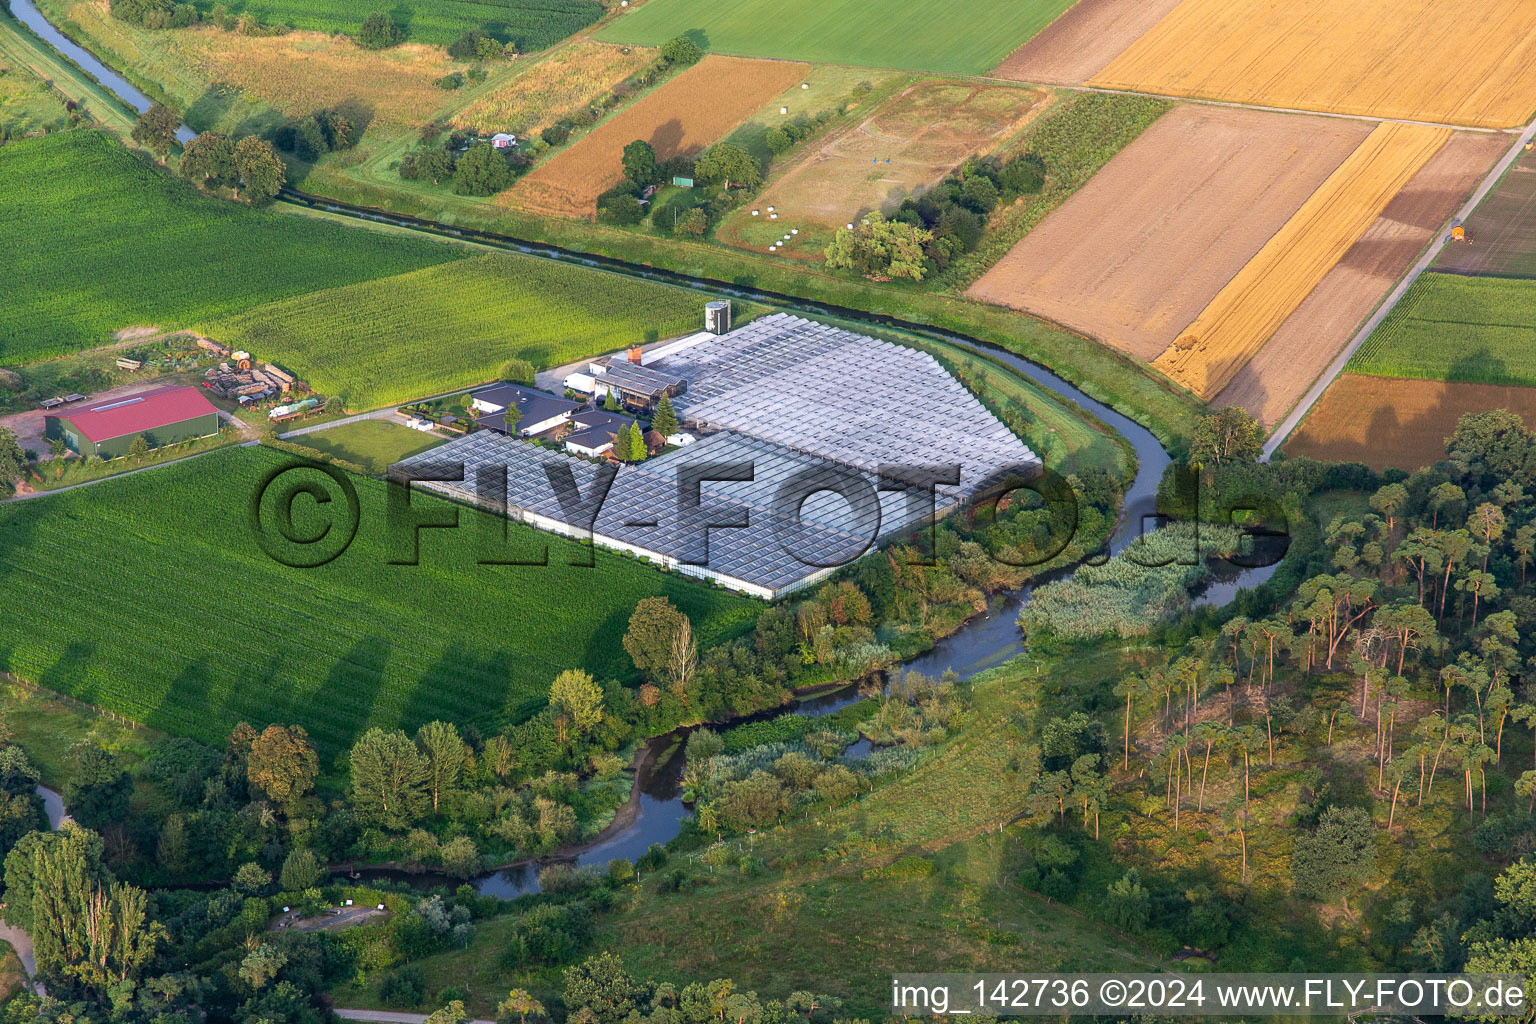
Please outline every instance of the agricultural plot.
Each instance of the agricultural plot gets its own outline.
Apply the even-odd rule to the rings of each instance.
[[[468,29],[482,29],[504,42],[513,41],[522,53],[542,50],[597,21],[603,14],[602,6],[589,0],[409,0],[384,7],[373,0],[244,0],[230,9],[251,12],[263,22],[323,32],[356,33],[369,14],[383,9],[401,26],[409,40],[445,47]],[[216,0],[197,0],[196,6],[206,15],[216,4]]]
[[[1505,276],[1536,277],[1536,150],[1521,155],[1492,191],[1475,209],[1464,225],[1467,241],[1445,246],[1434,265],[1435,269],[1449,272]]]
[[[1388,468],[1415,470],[1445,458],[1445,439],[1453,433],[1462,414],[1504,409],[1520,414],[1527,423],[1536,423],[1536,388],[1390,378],[1346,373],[1332,384],[1285,446],[1287,455],[1364,463],[1379,471]]]
[[[1407,6],[1399,0],[1363,0],[1347,4],[1321,0],[1275,3],[1270,0],[1186,0],[1088,82],[1092,85],[1314,110],[1485,127],[1512,127],[1527,122],[1536,103],[1536,6],[1525,0],[1487,0],[1470,17],[1464,0],[1423,0]]]
[[[1071,0],[932,0],[916,5],[899,0],[738,0],[729,4],[712,0],[650,0],[601,28],[596,37],[609,41],[656,46],[684,33],[697,33],[702,44],[713,52],[814,62],[961,74],[981,74],[1045,27],[1071,5]]]
[[[1459,133],[1425,164],[1338,263],[1215,400],[1217,406],[1235,405],[1246,409],[1269,429],[1278,424],[1353,336],[1365,320],[1446,224],[1509,144],[1501,135]]]
[[[1222,390],[1318,284],[1426,161],[1451,137],[1450,129],[1384,122],[1365,140],[1219,293],[1205,309],[1153,363],[1171,378],[1207,401]]]
[[[410,553],[390,541],[381,482],[351,477],[359,499],[359,531],[345,553],[320,568],[289,569],[263,554],[253,535],[250,506],[266,474],[294,461],[270,450],[236,448],[174,466],[0,509],[0,669],[164,730],[217,744],[237,721],[301,723],[315,739],[327,762],[368,726],[413,728],[437,717],[490,730],[541,708],[556,673],[579,664],[601,678],[628,677],[632,671],[620,642],[633,606],[644,596],[663,594],[690,616],[703,647],[747,628],[759,604],[513,523],[507,548],[500,547],[501,521],[469,509],[458,509],[459,530],[422,530],[419,566],[388,564]],[[295,502],[295,535],[318,531],[326,506]],[[547,544],[548,566],[478,565],[485,557],[535,557]],[[450,510],[443,500],[415,493],[411,506],[428,513]],[[337,491],[330,478],[310,469],[283,483],[312,479]],[[594,567],[571,565],[596,555]]]
[[[1187,104],[1161,117],[1053,214],[1033,230],[968,291],[969,297],[1027,311],[1078,329],[1138,358],[1150,360],[1162,352],[1365,138],[1370,128],[1362,123]]]
[[[462,257],[463,250],[431,241],[380,234],[249,209],[199,195],[192,186],[155,171],[101,132],[77,131],[8,144],[0,164],[0,237],[0,280],[6,281],[6,301],[0,304],[0,363],[24,363],[101,344],[117,329],[141,323],[180,328],[284,296],[407,271]]]
[[[728,244],[761,248],[778,239],[788,226],[821,228],[807,232],[788,248],[791,255],[818,260],[832,230],[871,211],[890,212],[906,198],[930,188],[969,156],[987,153],[1042,110],[1049,98],[1040,91],[999,85],[930,81],[910,86],[877,109],[870,117],[819,146],[808,144],[804,156],[751,204],[753,208],[775,207],[779,219],[772,221],[747,209],[735,211],[716,234]]]
[[[991,72],[991,76],[1020,81],[1077,84],[1091,78],[1177,6],[1180,0],[1080,0],[1036,36],[1023,45]]]
[[[204,325],[205,332],[234,348],[245,348],[294,370],[325,394],[340,395],[348,408],[367,410],[491,380],[505,361],[516,356],[541,367],[554,366],[655,337],[668,337],[697,329],[702,317],[702,298],[683,289],[511,254],[487,254],[426,270],[294,297],[251,309],[233,317]]]
[[[1536,281],[1498,278],[1477,278],[1431,273],[1420,276],[1408,293],[1352,358],[1348,368],[1353,372],[1398,377],[1508,385],[1536,385],[1536,345],[1531,344],[1536,327]]]
[[[767,101],[803,79],[808,67],[799,63],[739,59],[711,55],[592,130],[579,141],[521,179],[507,195],[508,201],[543,214],[572,217],[593,215],[597,198],[622,179],[622,147],[640,138],[651,143],[660,158],[696,154],[751,116]]]
[[[512,132],[524,137],[592,105],[633,74],[654,61],[657,52],[651,48],[617,46],[582,40],[560,49],[482,95],[453,117],[454,126],[482,132]]]
[[[248,36],[211,27],[167,32],[142,29],[112,17],[105,3],[43,0],[54,20],[68,21],[111,66],[134,68],[153,81],[194,129],[246,134],[282,120],[277,113],[300,118],[322,108],[344,108],[360,130],[376,123],[416,128],[443,106],[444,92],[433,83],[461,63],[453,61],[439,48],[411,42],[379,52],[362,49],[346,36],[300,31],[272,37]]]

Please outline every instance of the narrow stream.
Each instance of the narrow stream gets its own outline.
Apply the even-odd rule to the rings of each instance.
[[[882,315],[650,267],[563,248],[342,203],[288,189],[285,200],[356,218],[391,224],[441,236],[474,241],[536,257],[602,269],[805,313],[890,327],[939,340],[996,361],[1094,415],[1129,443],[1137,460],[1137,472],[1124,497],[1121,520],[1109,543],[1110,554],[1118,553],[1149,528],[1155,528],[1155,491],[1170,458],[1149,429],[1090,397],[1055,374],[1003,348],[970,337]],[[578,854],[573,863],[601,867],[616,858],[635,859],[653,844],[664,844],[677,835],[682,821],[692,815],[680,796],[687,728],[649,740],[638,782],[638,804],[634,821]],[[936,677],[952,669],[963,679],[1012,658],[1023,650],[1016,617],[1031,593],[1030,587],[997,596],[987,611],[903,667]],[[29,0],[9,0],[14,14],[30,29],[139,112],[151,106],[149,98],[57,30]],[[537,863],[489,873],[472,880],[477,891],[505,898],[538,891]],[[1196,604],[1220,604],[1231,600],[1241,588],[1258,585],[1275,571],[1272,565],[1255,569],[1224,568],[1196,600]],[[791,711],[810,715],[826,715],[859,699],[852,686],[767,713],[768,718]],[[421,887],[458,884],[445,876],[368,868],[357,875],[364,880],[402,879]],[[63,803],[51,791],[43,792],[51,821],[63,816]],[[855,760],[869,756],[871,745],[862,739],[843,755]],[[184,143],[194,135],[184,124],[178,136]]]
[[[153,101],[124,78],[109,68],[88,51],[72,41],[48,21],[30,0],[9,0],[11,11],[20,22],[70,61],[82,69],[136,112],[143,113],[153,105]],[[183,124],[177,131],[177,140],[184,144],[194,138],[196,133]]]

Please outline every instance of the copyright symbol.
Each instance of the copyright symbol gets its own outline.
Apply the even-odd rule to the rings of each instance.
[[[1113,1007],[1121,1005],[1127,997],[1127,988],[1124,982],[1112,979],[1102,983],[1100,991],[1100,1000],[1106,1006]]]
[[[344,473],[330,466],[308,463],[280,465],[268,472],[255,491],[250,508],[252,532],[260,549],[278,564],[293,568],[315,568],[325,565],[345,552],[356,536],[360,522],[360,503],[354,486]]]

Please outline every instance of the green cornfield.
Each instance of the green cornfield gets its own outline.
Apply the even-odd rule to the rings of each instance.
[[[1536,385],[1536,281],[1426,273],[1416,281],[1405,296],[1350,360],[1348,371],[1359,374],[1420,379],[1506,385]]]
[[[288,367],[325,394],[341,396],[347,408],[357,410],[399,403],[491,380],[507,358],[518,357],[547,368],[649,339],[680,334],[701,327],[704,298],[687,290],[529,257],[492,253],[401,275],[281,300],[205,326],[206,333],[235,348],[244,348]]]
[[[409,40],[445,46],[469,29],[482,29],[503,42],[512,41],[523,54],[544,49],[600,19],[604,7],[593,0],[423,0],[387,5],[371,0],[247,0],[226,5],[234,12],[249,12],[265,23],[326,32],[356,33],[371,12],[388,12]],[[196,6],[206,15],[219,0],[197,0]]]
[[[582,665],[601,679],[633,676],[621,639],[634,605],[645,596],[664,594],[691,618],[703,647],[748,630],[761,604],[615,555],[510,523],[508,547],[500,548],[500,519],[415,492],[411,504],[417,512],[457,513],[460,528],[421,530],[419,565],[390,564],[409,556],[409,546],[391,543],[382,482],[352,477],[361,508],[357,537],[339,558],[318,568],[290,568],[269,558],[255,540],[251,506],[265,476],[298,460],[266,448],[235,448],[69,492],[0,507],[0,670],[162,729],[217,744],[237,721],[302,723],[330,759],[369,726],[414,728],[437,717],[490,730],[542,708],[556,673]],[[339,499],[325,506],[301,496],[294,504],[293,535],[314,535],[344,503],[330,478],[313,469],[291,470]],[[480,565],[488,554],[531,558],[547,544],[548,566]],[[569,564],[596,556],[590,569]]]
[[[113,331],[138,324],[181,328],[285,296],[408,271],[464,256],[463,249],[427,240],[356,230],[340,225],[252,209],[201,194],[189,184],[164,174],[99,131],[74,131],[8,143],[0,155],[0,269],[4,300],[0,305],[0,364],[19,364],[109,343]]]

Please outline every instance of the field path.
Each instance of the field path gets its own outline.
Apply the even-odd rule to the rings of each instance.
[[[1343,371],[1351,357],[1404,296],[1417,278],[1432,264],[1446,244],[1446,235],[1438,235],[1409,271],[1370,317],[1291,412],[1281,423],[1263,448],[1262,456],[1267,462],[1297,427],[1331,384]],[[1457,219],[1465,220],[1489,193],[1536,135],[1536,120],[1533,120],[1519,135],[1506,154],[1492,169],[1458,212]]]

